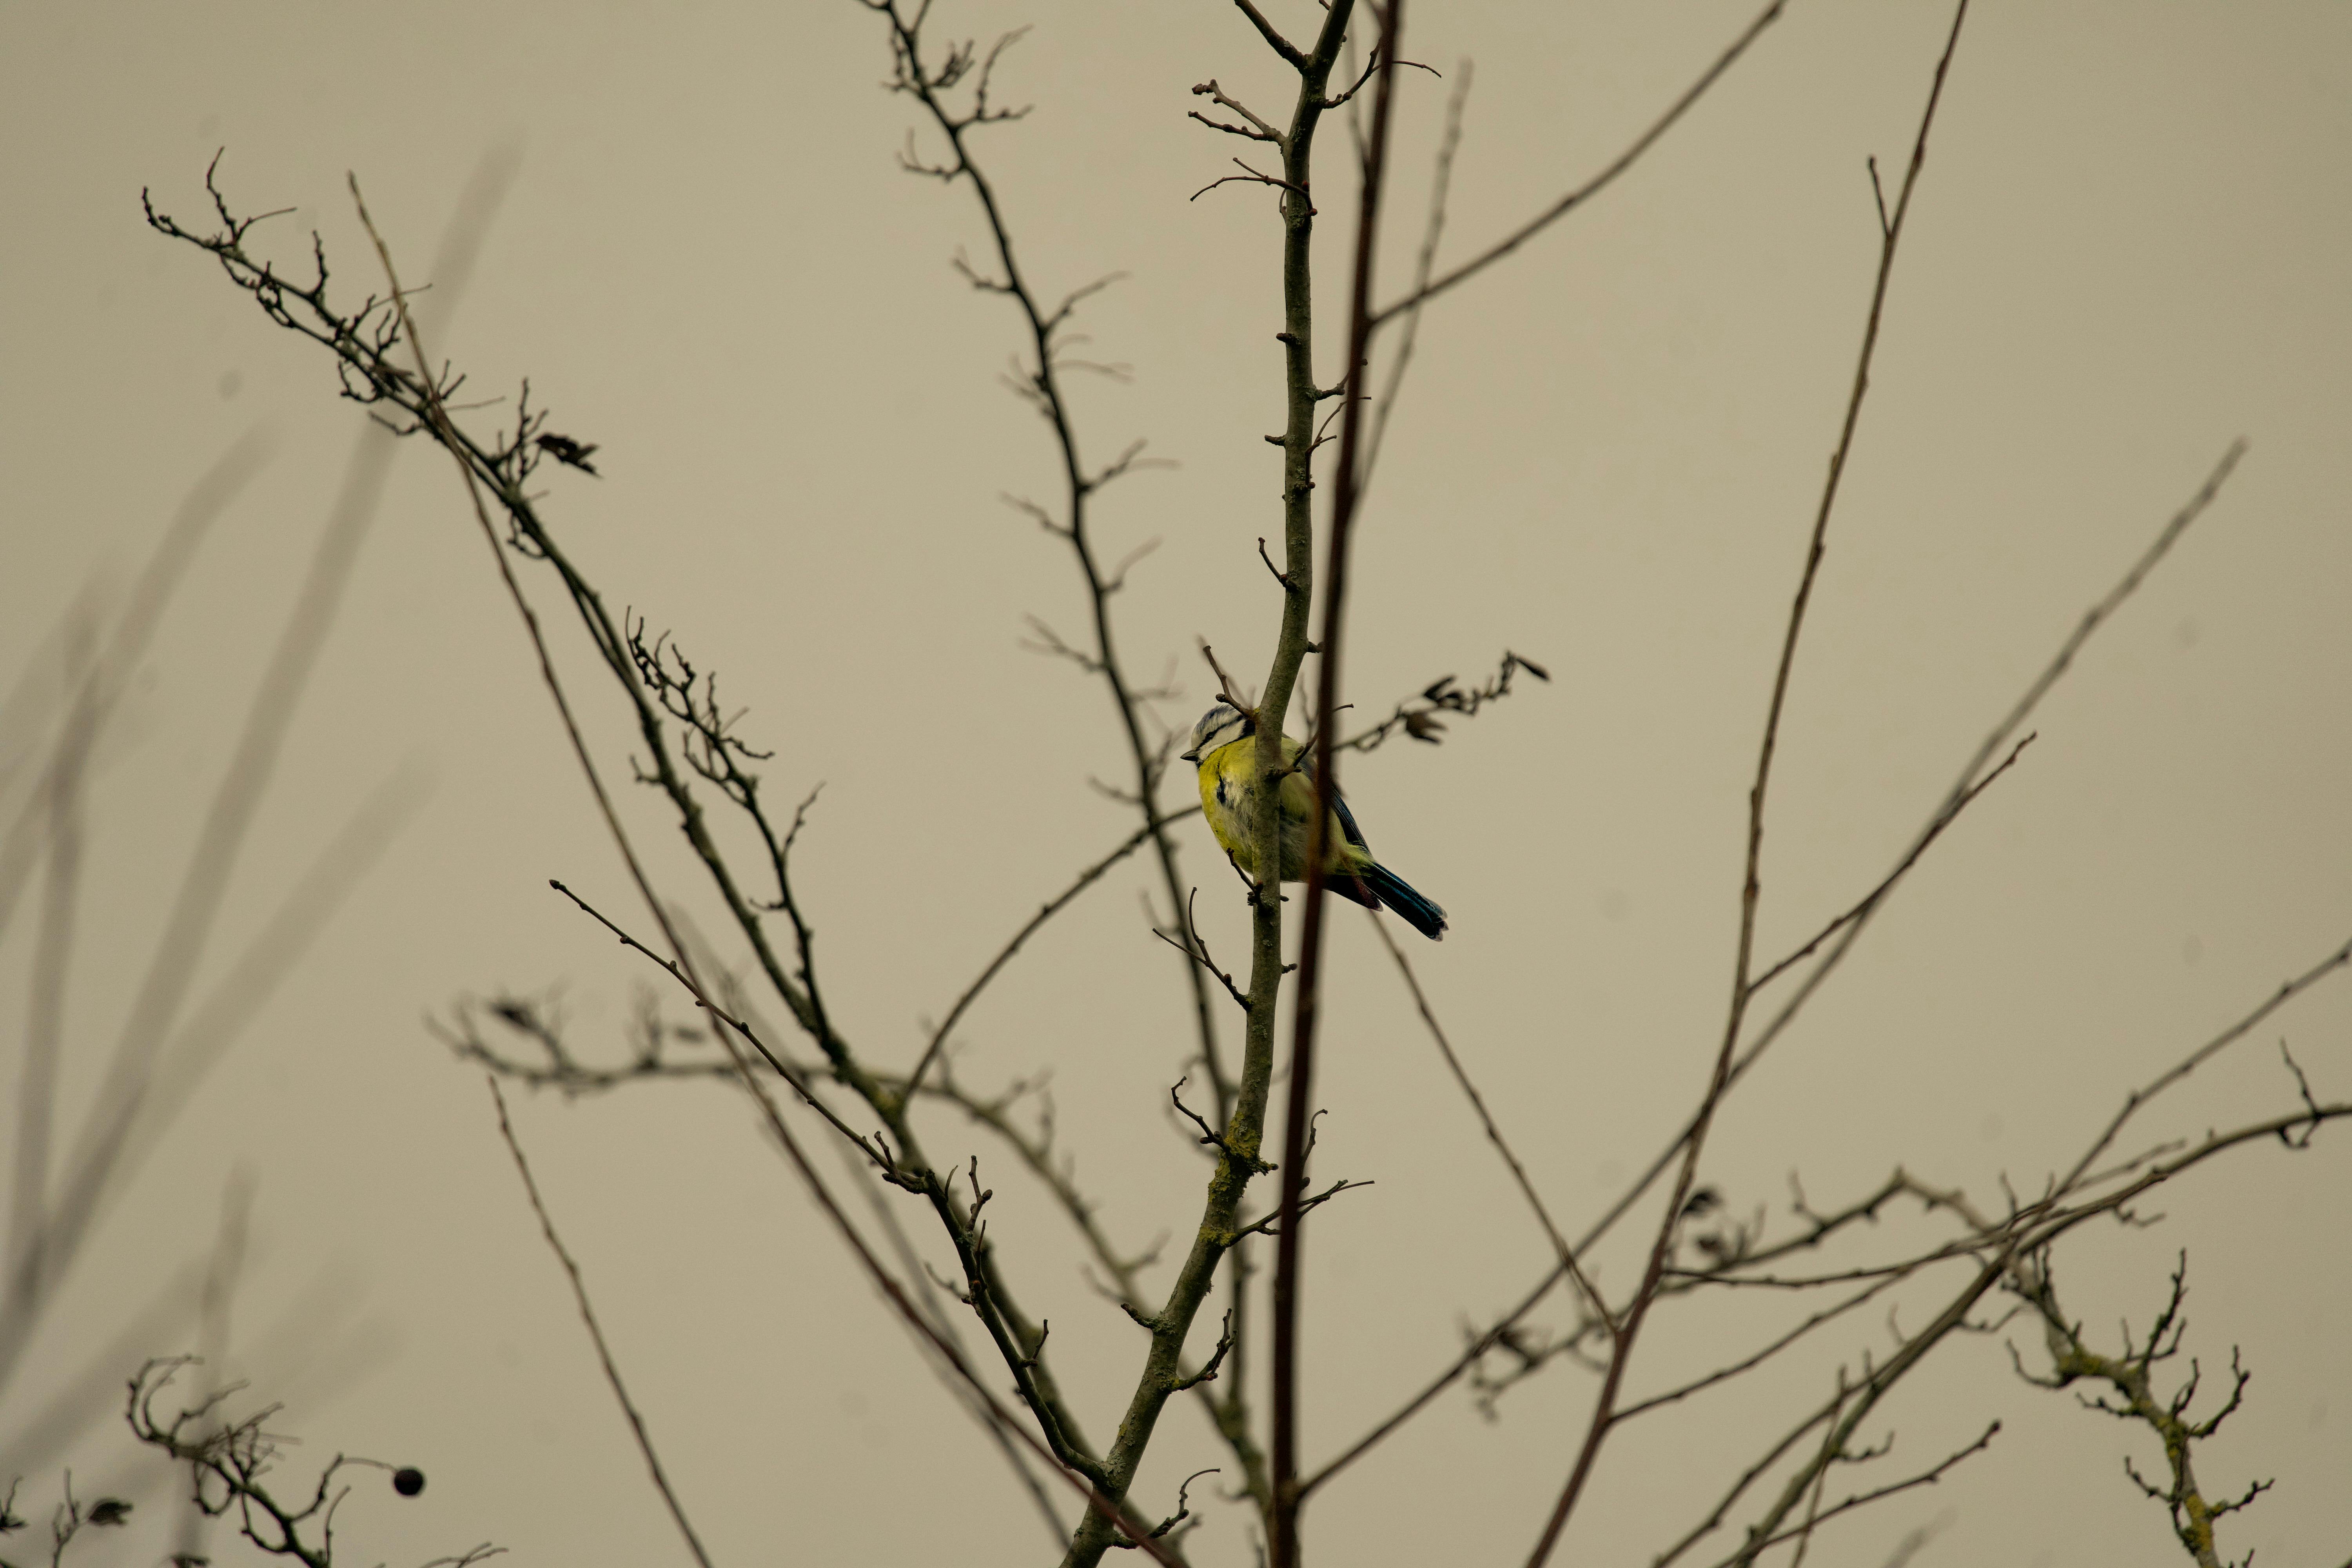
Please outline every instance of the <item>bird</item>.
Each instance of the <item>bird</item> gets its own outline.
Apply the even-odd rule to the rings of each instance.
[[[1240,871],[1254,878],[1263,821],[1258,804],[1264,793],[1256,779],[1255,716],[1221,698],[1196,723],[1182,759],[1196,764],[1204,815],[1215,838]],[[1325,888],[1370,909],[1385,906],[1430,940],[1442,940],[1448,924],[1444,911],[1375,859],[1346,802],[1334,797],[1332,818],[1326,830]],[[1300,742],[1285,734],[1280,746],[1287,769],[1274,786],[1281,813],[1280,881],[1305,880],[1307,838],[1316,795],[1311,758],[1302,759]]]

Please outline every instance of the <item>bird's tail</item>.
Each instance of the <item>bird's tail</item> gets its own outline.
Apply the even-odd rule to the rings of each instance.
[[[1442,940],[1447,925],[1444,910],[1385,868],[1375,863],[1358,872],[1358,879],[1370,889],[1385,906],[1430,940]]]

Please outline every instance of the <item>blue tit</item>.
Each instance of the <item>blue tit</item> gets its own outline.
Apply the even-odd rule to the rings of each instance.
[[[1264,793],[1255,778],[1255,720],[1222,700],[1197,722],[1183,759],[1196,763],[1204,814],[1216,840],[1243,872],[1255,878],[1263,821],[1260,804]],[[1335,799],[1326,835],[1325,888],[1368,908],[1387,907],[1426,937],[1441,941],[1447,925],[1444,911],[1374,859],[1345,801]],[[1317,796],[1310,759],[1300,759],[1301,743],[1286,735],[1282,739],[1282,757],[1288,766],[1275,789],[1281,818],[1281,881],[1304,880],[1309,826]]]

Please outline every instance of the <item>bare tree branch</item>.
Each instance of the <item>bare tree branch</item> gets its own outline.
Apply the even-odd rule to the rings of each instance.
[[[696,1563],[709,1568],[709,1559],[668,1479],[641,1414],[632,1401],[590,1300],[579,1266],[560,1237],[510,1122],[505,1100],[494,1074],[484,1077],[496,1108],[499,1133],[510,1153],[549,1247],[565,1270],[582,1321],[589,1332],[607,1382],[622,1409],[654,1484]]]
[[[1708,1085],[1682,1145],[1680,1168],[1652,1245],[1643,1281],[1618,1322],[1609,1367],[1574,1463],[1529,1559],[1529,1568],[1543,1568],[1572,1513],[1612,1424],[1621,1381],[1668,1258],[1716,1110],[1727,1091],[1752,988],[1750,977],[1760,885],[1760,861],[1768,788],[1797,646],[1825,548],[1825,538],[1866,392],[1893,266],[1949,66],[1967,13],[1968,0],[1959,1],[1944,50],[1938,60],[1895,215],[1885,230],[1868,318],[1839,439],[1820,502],[1772,685],[1749,805],[1739,928],[1727,1020]],[[1777,4],[1751,27],[1750,37],[1778,14]]]
[[[1167,825],[1199,813],[1196,806],[1149,821],[1110,853],[1080,873],[1072,885],[1045,905],[1021,928],[950,1007],[908,1079],[905,1093],[919,1091],[926,1076],[955,1026],[972,1002],[1034,932],[1104,874],[1148,839],[1157,837]]]
[[[1103,680],[1118,714],[1134,775],[1134,805],[1150,835],[1170,906],[1181,903],[1182,884],[1174,844],[1154,799],[1164,763],[1142,732],[1141,699],[1126,676],[1113,633],[1109,603],[1122,574],[1105,572],[1095,552],[1088,502],[1094,492],[1131,465],[1140,444],[1101,473],[1090,477],[1080,456],[1076,423],[1061,384],[1058,335],[1084,290],[1072,294],[1056,310],[1046,310],[1034,293],[1015,250],[1012,229],[994,185],[973,158],[966,139],[968,130],[986,122],[985,76],[973,110],[960,113],[941,97],[969,69],[969,46],[936,68],[926,63],[921,32],[929,3],[908,17],[896,0],[860,0],[889,24],[896,70],[890,86],[920,103],[954,155],[947,177],[966,180],[982,210],[1003,279],[998,291],[1018,307],[1027,330],[1032,360],[1017,388],[1044,416],[1054,437],[1065,492],[1065,522],[1048,525],[1069,543],[1087,592],[1094,632],[1091,671]],[[1186,974],[1204,1069],[1223,1106],[1231,1095],[1208,992],[1202,977],[1188,963]]]
[[[1375,911],[1367,910],[1367,915],[1412,994],[1417,1009],[1455,1080],[1543,1230],[1562,1271],[1574,1282],[1587,1310],[1599,1316],[1604,1325],[1611,1323],[1611,1312],[1596,1287],[1587,1278],[1521,1163],[1496,1125],[1483,1098],[1461,1064],[1433,1012],[1406,956]]]
[[[1648,129],[1596,175],[1572,190],[1516,230],[1469,260],[1447,270],[1433,280],[1418,283],[1407,295],[1379,309],[1370,319],[1375,329],[1466,279],[1507,256],[1550,225],[1602,191],[1641,158],[1727,71],[1784,9],[1788,0],[1772,0],[1700,77]]]
[[[1286,1113],[1276,1264],[1272,1292],[1272,1514],[1267,1526],[1270,1568],[1300,1568],[1299,1513],[1305,1500],[1298,1443],[1300,1299],[1303,1292],[1304,1222],[1307,1209],[1342,1190],[1338,1185],[1316,1200],[1306,1196],[1314,1132],[1313,1090],[1326,906],[1324,885],[1339,791],[1333,734],[1339,713],[1350,547],[1368,456],[1364,398],[1352,395],[1341,400],[1340,432],[1327,551],[1313,745],[1314,803],[1306,835],[1305,889]],[[1393,116],[1396,71],[1379,71],[1372,127],[1362,158],[1345,366],[1350,387],[1369,359],[1371,334],[1370,295]],[[1265,841],[1256,850],[1263,881],[1279,889],[1281,810],[1264,811]],[[1384,0],[1374,59],[1399,58],[1406,0]],[[1272,794],[1268,751],[1278,764],[1281,704],[1269,700],[1257,742],[1263,789]],[[1271,1006],[1272,986],[1260,990],[1265,967],[1263,951],[1253,972],[1252,1004]],[[1283,683],[1270,677],[1269,694]]]

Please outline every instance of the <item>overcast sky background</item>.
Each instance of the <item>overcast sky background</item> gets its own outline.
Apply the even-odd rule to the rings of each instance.
[[[999,498],[1052,494],[1053,453],[996,376],[1019,346],[1003,301],[976,295],[949,268],[986,240],[966,194],[893,165],[914,107],[878,90],[887,55],[877,21],[851,4],[16,7],[0,16],[0,671],[28,668],[86,584],[120,588],[198,477],[250,431],[275,453],[224,516],[167,617],[100,763],[68,995],[65,1126],[92,1098],[256,682],[356,452],[325,354],[269,326],[202,255],[148,231],[139,189],[192,223],[205,168],[303,259],[315,226],[349,299],[375,283],[344,188],[354,171],[412,279],[486,159],[513,170],[463,300],[432,300],[435,350],[504,394],[523,375],[604,477],[546,470],[546,512],[609,601],[676,629],[774,756],[770,795],[786,805],[824,781],[797,861],[831,999],[873,1059],[898,1067],[1007,934],[1127,830],[1119,742],[1096,685],[1025,650],[1024,615],[1076,637],[1086,609],[1066,552]],[[2352,935],[2352,12],[2332,4],[2023,5],[1985,0],[1955,65],[1785,724],[1766,860],[1762,949],[1784,951],[1886,868],[1976,742],[2241,434],[2252,448],[2212,510],[2076,666],[2023,760],[1933,852],[1719,1127],[1706,1177],[1785,1226],[1790,1173],[1820,1205],[1864,1193],[1897,1165],[1991,1203],[2036,1187],[2141,1083]],[[1565,1224],[1580,1229],[1669,1133],[1702,1082],[1729,979],[1745,793],[1771,661],[1852,369],[1877,247],[1865,158],[1897,175],[1946,26],[1943,7],[1803,0],[1629,177],[1490,275],[1433,308],[1360,536],[1347,691],[1365,715],[1509,647],[1554,676],[1447,734],[1350,763],[1356,811],[1383,858],[1450,910],[1454,929],[1412,954],[1456,1044]],[[421,1466],[422,1498],[364,1479],[338,1520],[353,1560],[410,1563],[491,1539],[520,1563],[683,1562],[496,1136],[480,1077],[426,1033],[425,1016],[499,988],[556,987],[584,1050],[618,1051],[646,973],[545,884],[636,912],[445,459],[411,443],[296,713],[196,984],[222,975],[339,828],[383,780],[429,779],[394,846],[152,1146],[79,1263],[0,1412],[10,1434],[94,1364],[194,1348],[186,1310],[124,1336],[159,1292],[185,1304],[236,1172],[248,1173],[254,1245],[224,1364],[285,1402],[289,1482],[336,1451]],[[1032,1563],[1050,1549],[978,1431],[950,1405],[752,1124],[723,1090],[665,1084],[574,1104],[521,1097],[516,1119],[688,1510],[720,1563]],[[1112,271],[1087,349],[1133,379],[1077,384],[1087,449],[1106,460],[1134,437],[1174,463],[1108,492],[1097,520],[1110,558],[1158,539],[1118,602],[1139,677],[1172,668],[1188,725],[1212,691],[1192,641],[1261,679],[1278,607],[1254,541],[1277,532],[1278,228],[1265,194],[1230,186],[1188,201],[1241,147],[1183,117],[1208,78],[1277,119],[1284,74],[1232,6],[940,0],[941,37],[1034,29],[1007,56],[999,89],[1035,112],[981,142],[1038,286],[1051,295]],[[1542,1272],[1547,1255],[1375,945],[1337,926],[1319,1169],[1376,1184],[1334,1204],[1313,1231],[1307,1447],[1328,1455],[1441,1365]],[[2188,1345],[2209,1372],[2237,1344],[2255,1375],[2246,1409],[2198,1453],[2215,1491],[2277,1489],[2223,1526],[2228,1553],[2331,1568],[2352,1551],[2351,1137],[2246,1149],[2178,1188],[2157,1228],[2096,1226],[2070,1241],[2059,1279],[2071,1307],[2112,1343],[2119,1316],[2145,1321],[2189,1252]],[[1167,1123],[1188,1030],[1177,963],[1149,937],[1134,861],[1104,879],[989,994],[960,1031],[976,1085],[1051,1069],[1066,1145],[1128,1244],[1195,1224],[1205,1167]],[[1911,1562],[2159,1563],[2178,1550],[2120,1468],[2145,1436],[2022,1385],[1997,1338],[1958,1342],[1868,1429],[1923,1468],[2000,1416],[2001,1436],[1943,1484],[1838,1523],[1808,1561],[1882,1564],[1912,1531],[1940,1532]],[[1745,25],[1747,2],[1416,8],[1409,54],[1476,65],[1447,255],[1500,233],[1604,163]],[[1592,1384],[1562,1367],[1506,1400],[1493,1424],[1454,1394],[1317,1501],[1308,1531],[1324,1563],[1519,1563],[1571,1456]],[[1831,1375],[1817,1361],[1652,1419],[1612,1448],[1560,1562],[1645,1563]],[[946,1117],[941,1158],[979,1152],[993,1233],[1091,1432],[1114,1428],[1139,1362],[1043,1195]],[[2323,1098],[2352,1094],[2352,983],[2338,979],[2273,1020],[2151,1118],[2148,1141],[2284,1113],[2285,1037]],[[1638,1392],[1745,1353],[1785,1304],[1662,1310],[1632,1379]],[[167,1498],[110,1416],[28,1472],[19,1508],[144,1485],[144,1552]],[[1408,76],[1386,279],[1408,268],[1446,86]],[[525,568],[612,778],[625,777],[619,710],[540,573]],[[1191,1407],[1172,1407],[1137,1497],[1139,1512],[1222,1451]],[[1202,833],[1185,850],[1219,952],[1239,959],[1245,912]],[[0,950],[12,1086],[28,1005],[34,903]],[[1327,199],[1319,276],[1335,363],[1349,204]],[[1214,1504],[1190,1549],[1202,1564],[1249,1563],[1244,1510]],[[628,803],[667,888],[701,897],[650,797]]]

